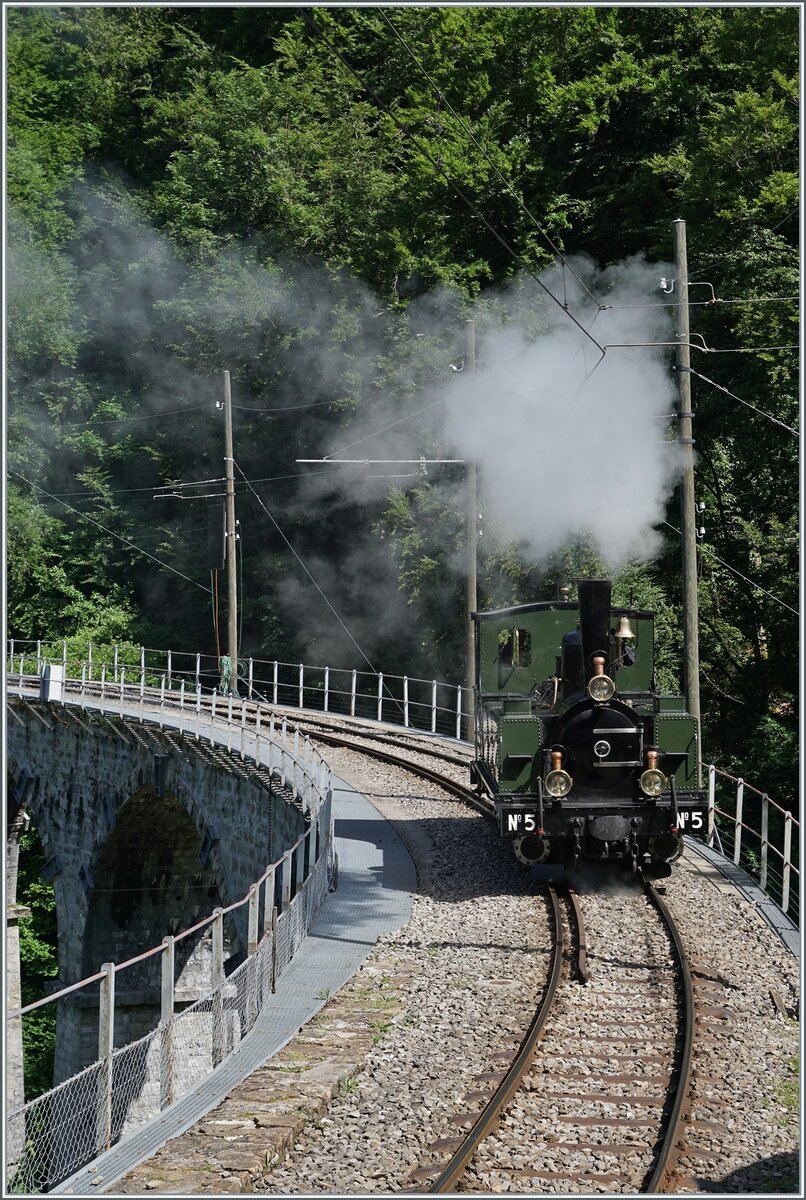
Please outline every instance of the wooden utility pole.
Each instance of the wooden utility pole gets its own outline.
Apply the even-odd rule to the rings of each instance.
[[[701,787],[701,769],[698,761],[702,757],[699,676],[697,549],[694,473],[694,441],[692,434],[691,384],[686,225],[682,219],[673,221],[673,233],[678,322],[677,327],[677,369],[679,400],[679,440],[682,445],[685,465],[681,485],[681,519],[683,574],[684,637],[684,675],[687,706],[696,723],[698,743],[697,785]]]
[[[237,695],[237,666],[238,646],[237,623],[237,534],[235,512],[234,463],[232,421],[232,404],[230,371],[224,370],[225,455],[224,460],[226,486],[226,513],[225,546],[228,588],[228,646],[230,662],[229,692]]]
[[[466,608],[466,684],[468,691],[468,720],[471,732],[471,739],[475,715],[475,698],[476,676],[474,628],[470,614],[477,610],[477,494],[476,465],[474,461],[468,461],[466,466],[467,476],[466,541],[467,565]],[[465,354],[464,369],[475,375],[476,370],[475,347],[475,322],[470,319],[465,322]]]

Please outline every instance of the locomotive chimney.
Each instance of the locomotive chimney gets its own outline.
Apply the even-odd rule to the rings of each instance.
[[[593,672],[592,656],[597,653],[604,654],[606,664],[610,659],[611,580],[581,579],[578,584],[579,617],[583,659],[583,670],[586,682]]]

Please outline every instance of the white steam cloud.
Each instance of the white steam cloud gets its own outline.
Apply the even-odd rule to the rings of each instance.
[[[676,393],[668,345],[640,345],[674,342],[673,324],[657,287],[664,268],[636,259],[599,273],[588,260],[575,260],[572,266],[606,307],[600,311],[566,270],[565,282],[556,269],[542,278],[556,296],[575,283],[572,311],[590,334],[589,339],[558,306],[541,304],[550,327],[537,338],[512,324],[479,346],[477,375],[465,375],[448,396],[445,437],[458,456],[477,461],[485,500],[497,519],[524,544],[527,554],[538,562],[579,536],[589,541],[609,567],[616,568],[630,558],[646,561],[656,554],[661,535],[653,528],[663,520],[666,501],[680,474],[680,446],[665,439],[666,417],[674,410]],[[591,338],[607,349],[603,355]]]

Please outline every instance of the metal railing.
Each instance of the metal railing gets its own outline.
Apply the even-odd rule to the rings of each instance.
[[[421,678],[250,658],[239,662],[239,690],[249,700],[261,700],[279,707],[316,710],[339,715],[400,724],[404,727],[462,740],[463,729],[472,741],[472,732],[467,729],[471,693],[466,687]],[[218,661],[213,655],[114,644],[88,645],[86,655],[71,655],[68,641],[51,642],[10,639],[7,650],[7,671],[11,674],[39,674],[45,664],[61,664],[65,678],[70,673],[87,681],[118,683],[121,673],[145,686],[159,686],[164,678],[166,690],[177,690],[183,681],[186,687],[194,691],[218,689],[220,680]]]
[[[254,1024],[325,901],[334,867],[331,771],[308,741],[295,734],[292,753],[281,742],[288,737],[285,721],[276,732],[273,719],[261,733],[259,714],[255,724],[247,728],[244,702],[212,697],[203,709],[201,692],[189,696],[182,682],[178,693],[126,684],[123,667],[118,680],[92,685],[86,679],[65,681],[62,702],[98,709],[101,713],[177,726],[182,732],[204,736],[253,760],[297,800],[308,819],[307,828],[276,862],[270,863],[241,900],[215,911],[190,928],[121,963],[104,963],[96,974],[7,1015],[7,1022],[20,1022],[32,1011],[82,995],[86,1004],[98,1007],[98,1060],[73,1077],[8,1114],[5,1128],[8,1192],[30,1194],[49,1190],[91,1161],[120,1138],[206,1079],[210,1072],[235,1051]],[[158,955],[160,981],[153,1000],[160,1012],[153,1029],[139,1039],[115,1049],[115,994],[124,973]],[[177,1010],[176,945],[192,937],[209,940],[210,978],[207,992],[183,1010]],[[246,907],[246,959],[226,978],[225,973],[225,918]],[[20,676],[16,692],[30,695],[30,681]]]
[[[760,887],[795,923],[799,923],[799,822],[791,813],[777,804],[766,794],[743,780],[717,768],[712,764],[702,763],[708,772],[708,843],[745,870],[758,882]]]
[[[279,707],[314,710],[391,723],[460,740],[471,707],[467,688],[428,680],[248,658],[243,664],[242,681],[246,699],[266,701]],[[793,921],[799,923],[799,822],[764,792],[708,763],[701,764],[708,772],[708,840],[744,868]],[[217,660],[212,656],[131,646],[88,647],[87,656],[70,659],[67,642],[22,641],[18,639],[8,642],[7,670],[22,677],[26,663],[38,673],[46,663],[61,663],[64,669],[72,665],[85,681],[118,682],[124,672],[135,676],[142,691],[148,681],[166,690],[215,688],[219,681]],[[725,784],[736,785],[733,796]]]

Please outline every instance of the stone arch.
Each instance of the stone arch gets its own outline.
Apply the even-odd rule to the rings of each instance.
[[[96,972],[104,961],[121,962],[132,955],[133,948],[144,950],[159,944],[166,935],[181,933],[224,904],[221,876],[213,854],[205,854],[203,839],[193,819],[178,798],[170,792],[156,799],[150,785],[139,789],[118,809],[115,825],[95,855],[83,947],[84,975]],[[176,947],[176,977],[179,994],[186,1000],[210,985],[209,934],[202,931],[180,941]],[[156,993],[143,999],[159,1000],[160,958],[153,957],[121,972],[115,986],[120,1005],[127,993]]]

